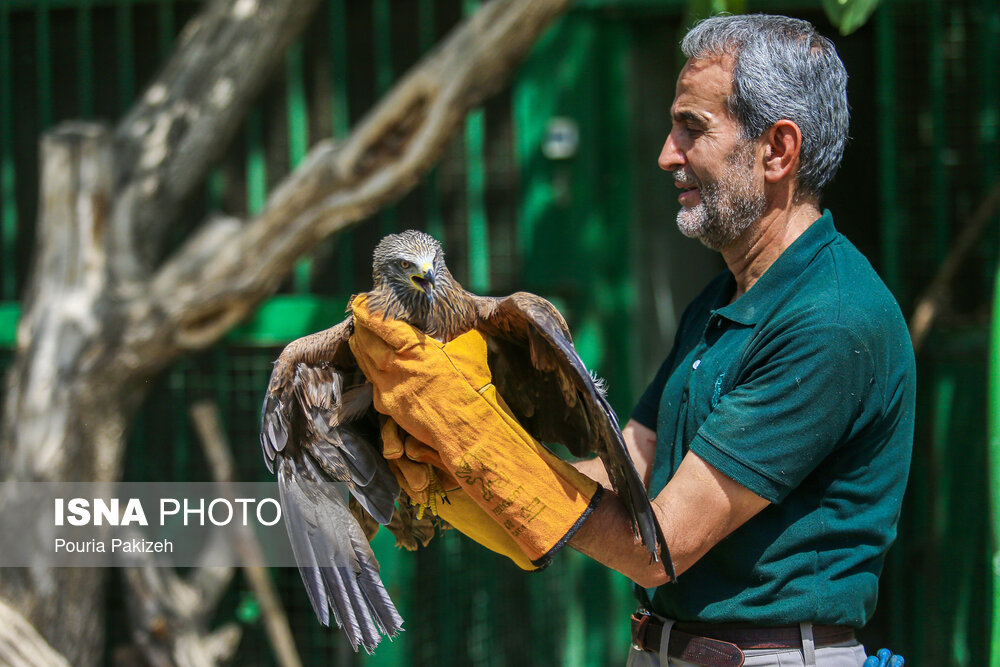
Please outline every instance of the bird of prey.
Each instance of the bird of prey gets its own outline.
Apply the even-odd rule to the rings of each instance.
[[[381,453],[379,419],[372,404],[372,388],[358,366],[347,343],[354,330],[351,314],[339,324],[288,344],[275,363],[262,410],[261,442],[268,469],[277,470],[280,497],[292,547],[310,600],[321,623],[329,625],[329,610],[357,649],[360,643],[370,652],[385,634],[392,637],[403,624],[379,577],[377,562],[360,526],[347,508],[347,489],[365,511],[383,525],[392,520],[399,487]],[[575,457],[597,453],[604,463],[613,486],[631,513],[634,529],[655,560],[657,544],[661,546],[664,566],[673,577],[671,562],[651,508],[647,492],[630,459],[616,417],[606,399],[600,382],[589,373],[574,349],[566,323],[554,306],[543,298],[522,291],[506,297],[479,297],[463,289],[447,270],[441,245],[426,233],[411,230],[385,237],[374,249],[372,291],[367,293],[369,310],[404,322],[444,343],[475,327],[487,339],[488,361],[495,387],[523,426],[537,441],[564,444]]]

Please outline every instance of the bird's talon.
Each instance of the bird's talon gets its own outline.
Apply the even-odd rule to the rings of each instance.
[[[418,507],[416,518],[421,521],[426,510],[430,510],[432,516],[439,517],[438,506],[439,500],[444,503],[451,504],[446,492],[441,485],[434,471],[433,467],[427,464],[428,474],[427,497],[426,501],[418,501],[410,499],[411,504]]]

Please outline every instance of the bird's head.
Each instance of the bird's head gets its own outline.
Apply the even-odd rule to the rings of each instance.
[[[436,291],[440,286],[440,281],[447,280],[447,270],[444,263],[444,253],[439,243],[428,234],[413,230],[408,230],[401,233],[388,235],[382,239],[375,249],[373,260],[373,278],[375,289],[387,289],[402,303],[418,311],[425,310],[434,300]]]

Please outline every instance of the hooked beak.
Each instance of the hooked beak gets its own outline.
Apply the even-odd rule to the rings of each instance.
[[[433,293],[435,285],[435,276],[432,264],[429,262],[423,265],[420,271],[411,275],[410,279],[414,286],[426,295],[429,301],[433,301]]]

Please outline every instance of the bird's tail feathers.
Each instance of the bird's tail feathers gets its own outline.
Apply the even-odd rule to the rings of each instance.
[[[290,458],[279,458],[279,491],[291,545],[311,604],[320,623],[329,626],[331,609],[335,622],[345,631],[355,651],[362,645],[369,654],[380,643],[382,633],[392,638],[402,629],[402,620],[379,578],[377,561],[361,529],[349,514],[344,484],[314,482],[319,471],[306,459],[302,460],[302,477],[310,481],[301,481]],[[347,535],[336,531],[334,526],[348,526]]]
[[[391,639],[404,629],[402,627],[403,621],[378,575],[376,570],[369,568],[363,568],[359,576],[359,582],[369,608],[381,631]]]

